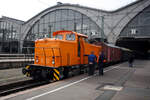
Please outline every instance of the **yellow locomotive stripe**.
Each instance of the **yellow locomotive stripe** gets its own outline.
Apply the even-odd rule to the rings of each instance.
[[[25,74],[27,77],[28,72],[26,72]]]
[[[30,73],[28,73],[27,76],[30,77]]]
[[[59,75],[60,74],[58,70],[56,69],[53,70]]]
[[[59,76],[57,76],[54,72],[54,77],[58,80],[59,80]]]
[[[59,77],[60,73],[57,69],[53,69],[53,80],[56,81],[56,80],[60,80]]]
[[[55,80],[57,79],[53,78],[54,81],[57,81]]]
[[[30,66],[26,66],[26,69],[29,69]]]
[[[29,77],[30,77],[30,73],[28,72],[26,72],[26,76]]]

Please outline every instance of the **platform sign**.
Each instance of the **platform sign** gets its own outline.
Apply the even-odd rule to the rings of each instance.
[[[131,34],[134,35],[138,32],[137,31],[136,29],[131,29]]]

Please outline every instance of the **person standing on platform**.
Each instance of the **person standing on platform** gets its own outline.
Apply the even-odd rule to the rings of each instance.
[[[106,60],[103,52],[100,52],[98,60],[98,63],[99,75],[103,75],[103,73],[104,75],[103,70]]]
[[[94,52],[93,50],[89,56],[88,55],[88,60],[89,66],[88,75],[93,75],[95,70],[95,69],[96,55],[95,57]]]
[[[129,67],[133,67],[134,56],[131,54],[129,57],[128,63],[129,61]]]

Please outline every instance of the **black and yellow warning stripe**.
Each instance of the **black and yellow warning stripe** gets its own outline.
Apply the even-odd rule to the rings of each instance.
[[[27,71],[25,75],[28,77],[30,77],[30,73],[28,72]],[[30,67],[29,65],[24,68],[28,70]]]
[[[60,80],[60,73],[58,69],[53,69],[53,80],[56,81]]]

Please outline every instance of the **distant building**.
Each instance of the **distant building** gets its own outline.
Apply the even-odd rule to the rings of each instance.
[[[20,44],[21,36],[20,38],[21,34],[21,29],[24,22],[19,20],[3,16],[2,17],[1,19],[0,17],[0,53],[18,53],[20,50]]]

